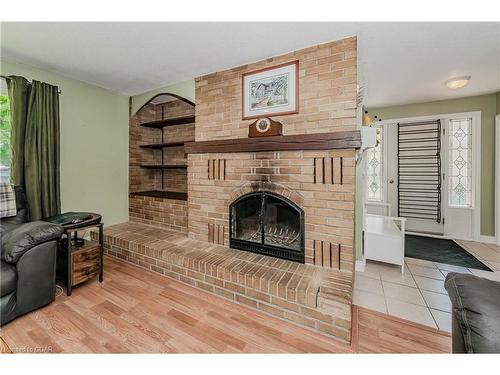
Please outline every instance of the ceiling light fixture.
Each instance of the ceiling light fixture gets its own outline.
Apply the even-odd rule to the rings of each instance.
[[[468,84],[468,83],[471,78],[471,76],[462,76],[458,77],[455,77],[450,79],[445,82],[446,86],[451,89],[456,89],[461,88]]]

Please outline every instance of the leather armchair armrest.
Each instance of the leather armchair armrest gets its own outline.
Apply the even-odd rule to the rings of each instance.
[[[445,287],[452,303],[453,324],[452,328],[453,344],[453,353],[500,353],[500,282],[498,282],[469,274],[453,273],[447,275],[445,282]]]
[[[7,233],[2,237],[1,250],[1,259],[9,263],[16,263],[24,253],[38,245],[49,241],[59,239],[63,233],[63,227],[59,225],[49,223],[42,221],[35,221],[22,224]]]

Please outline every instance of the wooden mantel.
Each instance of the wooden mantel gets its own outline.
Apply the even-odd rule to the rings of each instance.
[[[325,133],[297,135],[279,136],[255,138],[247,138],[193,142],[189,142],[185,143],[185,152],[188,154],[203,153],[225,153],[248,152],[271,151],[287,151],[310,150],[349,149],[359,149],[361,146],[361,135],[359,130],[354,131],[344,131]]]

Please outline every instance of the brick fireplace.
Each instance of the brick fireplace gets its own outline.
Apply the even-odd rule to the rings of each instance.
[[[356,62],[356,37],[320,45],[228,70],[196,78],[196,96],[194,142],[185,143],[184,151],[187,155],[187,211],[173,199],[155,197],[150,203],[135,197],[131,202],[131,222],[108,228],[105,233],[105,245],[107,253],[236,302],[348,342],[351,336],[351,312],[354,266],[355,157],[360,144],[360,135],[356,128],[357,67]],[[284,63],[298,60],[299,104],[298,114],[272,117],[283,125],[283,136],[248,138],[250,120],[242,121],[241,80],[244,73]],[[137,176],[131,173],[131,188]],[[131,120],[131,131],[137,125]],[[156,215],[150,214],[153,205]]]
[[[312,324],[317,329],[347,340],[350,335],[350,317],[351,295],[345,293],[346,287],[352,289],[354,265],[355,151],[359,144],[359,134],[356,130],[356,94],[357,88],[356,37],[312,47],[263,61],[208,75],[196,79],[196,115],[195,142],[185,145],[188,156],[188,236],[192,239],[215,244],[292,260],[335,272],[323,278],[333,280],[343,279],[342,286],[337,291],[320,281],[313,305],[323,314],[333,314],[329,327],[319,323]],[[283,124],[283,135],[280,142],[274,142],[272,138],[248,139],[248,127],[251,121],[242,121],[241,90],[241,78],[244,73],[296,60],[299,60],[299,114],[272,117]],[[266,211],[266,194],[281,202],[288,202],[291,209],[273,207],[271,212]],[[243,210],[243,219],[234,219],[234,207],[247,197],[254,199]],[[329,303],[320,303],[321,296],[334,296],[337,292],[343,299],[331,298],[331,309],[325,307]],[[287,305],[294,311],[301,311],[301,301],[295,300]],[[274,246],[296,238],[296,243],[283,246]],[[294,208],[300,219],[287,217]],[[276,233],[282,237],[274,240],[266,240]]]
[[[245,194],[268,191],[289,200],[304,212],[304,259],[305,263],[352,272],[354,264],[355,147],[308,150],[306,146],[291,151],[274,149],[258,152],[252,150],[251,141],[244,146],[251,152],[204,152],[198,146],[197,152],[188,154],[188,233],[191,238],[229,246],[230,234],[230,204]],[[244,73],[295,60],[299,60],[299,113],[274,118],[283,123],[283,136],[308,136],[316,134],[342,134],[356,129],[356,37],[320,45],[229,70],[215,73],[196,79],[196,116],[195,139],[198,145],[205,143],[215,149],[218,141],[248,139],[248,125],[253,121],[243,121],[241,106],[241,77]],[[218,151],[229,149],[221,141]]]

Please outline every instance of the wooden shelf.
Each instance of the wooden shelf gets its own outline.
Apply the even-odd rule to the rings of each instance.
[[[140,145],[141,148],[155,149],[159,149],[173,147],[179,147],[184,146],[184,142],[169,142],[171,143],[166,143],[150,144]]]
[[[343,131],[327,133],[310,134],[302,135],[277,136],[254,138],[246,138],[222,140],[194,142],[186,142],[185,147],[186,154],[205,153],[225,153],[248,152],[273,151],[312,150],[351,149],[359,149],[361,146],[361,135],[359,130],[354,131]]]
[[[187,165],[140,165],[141,168],[150,169],[187,169]]]
[[[185,117],[180,117],[154,121],[140,124],[142,127],[155,128],[159,129],[170,126],[181,125],[186,124],[190,124],[195,122],[195,116],[183,116]]]
[[[187,193],[169,191],[157,190],[150,190],[152,191],[133,192],[129,194],[140,196],[154,197],[158,198],[171,199],[187,201]]]

